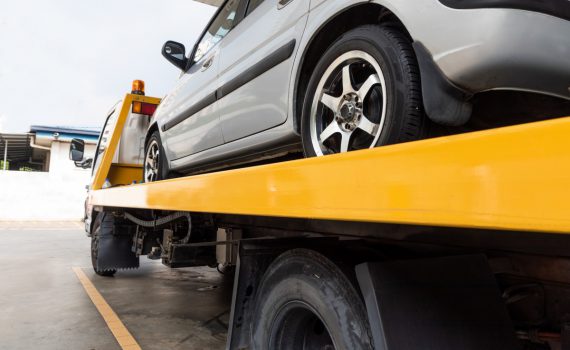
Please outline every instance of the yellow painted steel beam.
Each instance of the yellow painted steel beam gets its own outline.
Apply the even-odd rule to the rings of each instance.
[[[112,164],[107,177],[112,185],[129,185],[134,182],[138,183],[142,182],[143,176],[143,165],[130,165],[116,164]]]
[[[123,100],[119,114],[109,142],[101,160],[101,164],[96,172],[92,182],[91,189],[96,190],[101,189],[111,170],[111,165],[119,143],[120,138],[124,128],[125,123],[130,112],[131,108],[133,102],[139,102],[155,104],[159,105],[161,99],[152,97],[134,94],[126,94]],[[113,171],[114,176],[119,176],[116,171]]]
[[[548,121],[420,141],[343,154],[187,177],[148,184],[128,186],[92,192],[93,205],[133,208],[140,208],[265,216],[411,224],[570,233],[570,117]]]

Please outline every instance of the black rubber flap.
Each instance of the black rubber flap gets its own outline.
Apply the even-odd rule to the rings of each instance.
[[[520,345],[515,336],[514,330],[501,297],[496,281],[484,255],[470,255],[438,258],[376,263],[364,263],[356,267],[357,277],[364,296],[373,334],[376,350],[472,350],[497,350],[520,349]]]
[[[132,251],[132,237],[129,235],[114,235],[111,229],[100,231],[99,243],[97,261],[97,269],[100,271],[104,271],[121,269],[139,268],[139,259]]]

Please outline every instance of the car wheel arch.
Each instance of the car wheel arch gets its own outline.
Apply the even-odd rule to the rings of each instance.
[[[306,91],[312,72],[323,52],[339,38],[344,33],[359,26],[370,24],[385,24],[395,27],[401,31],[407,36],[410,37],[408,30],[400,19],[390,9],[377,3],[365,2],[361,2],[342,8],[319,27],[311,36],[308,40],[301,54],[297,70],[295,74],[294,89],[292,97],[293,124],[295,131],[300,134],[302,108],[304,101]]]
[[[144,142],[145,148],[147,144],[151,135],[156,131],[159,131],[159,127],[157,122],[155,121],[151,123],[151,124],[147,130],[145,138],[145,144]]]

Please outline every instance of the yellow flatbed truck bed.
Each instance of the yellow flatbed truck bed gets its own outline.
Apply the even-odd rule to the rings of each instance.
[[[96,169],[88,201],[95,217],[115,217],[106,223],[135,243],[127,254],[146,255],[151,247],[145,247],[147,237],[161,240],[160,258],[170,266],[218,265],[236,271],[228,349],[263,348],[264,337],[258,335],[268,312],[286,328],[288,318],[279,313],[290,304],[270,305],[280,284],[276,276],[297,287],[300,294],[312,287],[299,276],[314,275],[323,284],[335,284],[339,276],[308,272],[323,259],[349,272],[347,276],[367,313],[356,323],[365,324],[376,349],[516,349],[523,345],[559,347],[568,346],[570,302],[570,117],[426,140],[337,155],[291,161],[139,184],[142,174],[111,163],[124,123],[133,102],[159,103],[158,99],[128,94],[100,168]],[[335,323],[341,316],[332,302],[306,308],[336,315],[321,321],[339,348],[334,330],[343,326]],[[278,336],[294,337],[300,326]],[[101,189],[111,176],[111,183],[125,185]],[[309,317],[299,310],[294,319]],[[307,264],[295,273],[300,260]],[[311,263],[311,253],[319,256]],[[284,299],[291,295],[281,290]]]
[[[247,215],[462,227],[570,233],[570,154],[569,149],[570,117],[556,120],[426,140],[331,156],[293,161],[181,178],[165,181],[96,191],[92,192],[92,204],[101,206]]]

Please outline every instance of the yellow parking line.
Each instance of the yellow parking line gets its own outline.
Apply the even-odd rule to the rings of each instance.
[[[96,307],[119,344],[123,350],[141,350],[141,348],[117,315],[112,309],[85,274],[82,269],[78,267],[74,267],[73,269],[88,295]]]

